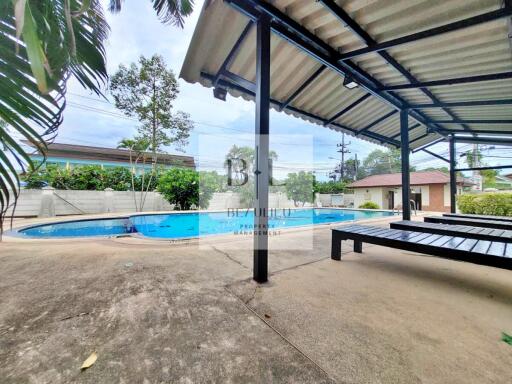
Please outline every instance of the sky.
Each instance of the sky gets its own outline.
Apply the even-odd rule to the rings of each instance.
[[[194,128],[189,143],[184,149],[184,153],[195,157],[199,169],[214,169],[221,171],[223,158],[233,144],[254,146],[254,103],[229,96],[226,102],[213,98],[212,89],[196,84],[190,84],[179,78],[180,93],[173,108],[189,113],[194,123]],[[127,65],[138,60],[140,56],[162,55],[168,66],[178,76],[202,6],[202,1],[196,1],[194,13],[186,19],[184,29],[162,24],[157,18],[150,1],[125,1],[120,14],[105,13],[112,31],[106,44],[108,72],[112,75],[121,63]],[[271,148],[277,152],[276,177],[281,177],[290,171],[307,170],[315,171],[316,179],[325,180],[338,161],[337,145],[342,139],[341,133],[272,110],[270,116]],[[68,84],[68,103],[56,142],[107,147],[116,147],[120,139],[132,137],[136,134],[138,122],[124,116],[116,109],[107,93],[107,100],[98,97],[84,89],[72,79]],[[370,152],[380,146],[346,135],[345,140],[350,143],[348,149],[352,152],[345,157],[352,158],[357,154],[358,159],[362,159]],[[421,168],[448,165],[442,161],[422,152],[412,155],[411,164]],[[432,151],[448,156],[447,144],[442,143],[432,147]],[[167,148],[169,153],[178,153],[175,148]]]

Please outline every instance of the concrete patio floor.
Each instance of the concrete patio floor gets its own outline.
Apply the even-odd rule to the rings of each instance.
[[[363,254],[353,254],[348,244],[341,262],[329,260],[330,230],[326,227],[308,231],[290,231],[271,238],[270,282],[259,286],[251,280],[252,241],[234,237],[215,241],[184,244],[133,239],[18,241],[0,243],[0,383],[414,383],[512,383],[512,347],[500,340],[502,331],[512,334],[512,281],[510,271],[364,245]],[[80,365],[95,350],[99,358],[91,368],[80,372]],[[303,239],[312,234],[312,244]]]

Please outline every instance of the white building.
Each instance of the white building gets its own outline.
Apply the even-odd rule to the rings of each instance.
[[[426,171],[422,172],[410,172],[411,196],[411,200],[414,200],[417,210],[448,212],[450,211],[450,194],[449,175],[439,171]],[[350,184],[348,187],[354,189],[354,207],[358,207],[366,202],[371,201],[378,204],[381,209],[393,209],[402,205],[401,173],[388,174],[373,175]],[[457,194],[461,194],[463,186],[471,185],[464,178],[457,177]]]

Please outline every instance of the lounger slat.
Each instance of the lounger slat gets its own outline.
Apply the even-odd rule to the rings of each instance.
[[[390,227],[394,229],[405,230],[409,230],[419,232],[423,232],[435,234],[440,234],[448,236],[463,237],[502,242],[512,242],[512,231],[491,228],[475,227],[460,225],[449,225],[437,223],[427,222],[399,221],[390,223]]]
[[[449,241],[442,245],[442,247],[447,248],[455,249],[456,248],[466,239],[461,237],[452,237]]]
[[[432,234],[426,233],[418,233],[418,237],[417,235],[413,240],[414,242],[418,242],[430,236]]]
[[[459,244],[456,248],[456,249],[460,250],[469,251],[473,248],[478,241],[477,239],[464,239],[464,241]]]
[[[488,250],[491,244],[491,242],[486,240],[479,240],[479,242],[475,245],[471,251],[476,253],[487,254],[487,250]]]
[[[353,230],[354,232],[361,233],[366,233],[377,230],[379,228],[371,226],[366,227],[358,225]]]
[[[512,258],[512,243],[507,243],[506,252],[505,250],[504,256],[507,257]]]
[[[487,220],[491,220],[508,222],[512,222],[512,217],[506,216],[499,216],[483,215],[471,214],[449,213],[445,213],[442,215],[447,217],[464,218],[474,219]]]
[[[505,243],[499,242],[492,242],[492,243],[487,252],[487,254],[499,256],[503,256],[505,251],[506,245]]]
[[[404,240],[411,235],[412,232],[408,231],[398,231],[400,232],[387,236],[384,237],[387,239],[393,240],[396,239],[400,239]]]
[[[459,217],[436,216],[428,216],[423,218],[425,222],[446,224],[455,225],[459,224],[477,227],[492,228],[499,229],[512,230],[512,222],[495,220],[488,220]]]
[[[418,244],[428,245],[442,237],[442,235],[434,234],[432,234],[426,238],[422,240],[418,241]]]
[[[380,233],[380,232],[388,230],[387,228],[377,227],[375,227],[373,228],[367,232],[365,232],[363,233],[370,234]]]
[[[377,236],[378,237],[382,235],[384,235],[389,232],[389,229],[384,228],[380,228],[382,229],[378,231],[372,233],[373,236]]]
[[[433,246],[437,246],[440,247],[449,241],[454,237],[451,236],[442,236],[442,237],[435,241],[429,244],[429,245]]]

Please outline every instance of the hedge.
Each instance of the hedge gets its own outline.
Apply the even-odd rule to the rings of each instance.
[[[512,216],[512,193],[485,193],[481,194],[465,194],[457,197],[457,204],[460,211],[465,214],[475,214],[499,216]]]
[[[368,201],[358,206],[360,207],[357,208],[368,209],[380,209],[380,206],[376,203],[372,201]]]

